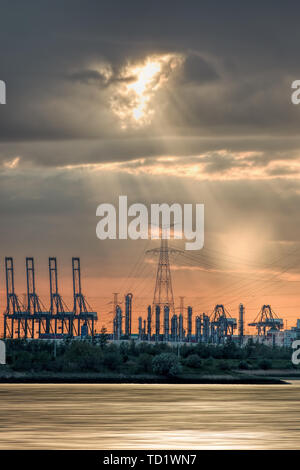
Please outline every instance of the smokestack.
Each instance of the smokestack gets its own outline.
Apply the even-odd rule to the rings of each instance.
[[[169,306],[165,305],[167,306],[164,306],[164,340],[167,341],[169,340]]]
[[[200,342],[201,340],[201,318],[202,317],[198,316],[196,318],[195,324],[196,338],[196,342]]]
[[[132,299],[133,295],[130,293],[128,293],[125,297],[125,335],[129,338],[130,338],[132,331]]]
[[[156,305],[156,320],[155,331],[156,341],[159,341],[160,331],[160,306],[158,305]]]
[[[143,333],[142,326],[142,319],[141,315],[138,319],[138,330],[139,338],[141,341],[142,337],[142,331]]]
[[[147,329],[148,341],[151,341],[151,305],[148,306],[147,324]]]
[[[243,304],[240,304],[239,307],[239,343],[241,347],[243,343],[244,333],[244,308]]]
[[[192,338],[192,307],[189,306],[188,309],[188,341],[190,342]]]

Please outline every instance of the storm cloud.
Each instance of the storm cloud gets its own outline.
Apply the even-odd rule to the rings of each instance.
[[[297,248],[300,235],[299,205],[300,145],[299,131],[300,107],[291,104],[291,82],[300,78],[300,64],[298,58],[300,4],[293,1],[242,2],[238,1],[136,1],[17,1],[2,0],[0,7],[0,78],[7,84],[7,104],[0,107],[0,186],[1,246],[3,255],[12,253],[21,258],[28,254],[44,257],[55,254],[62,257],[64,267],[71,255],[82,255],[89,267],[89,276],[95,280],[109,278],[104,286],[114,291],[113,282],[124,280],[136,253],[136,245],[110,242],[100,244],[95,235],[97,205],[103,202],[117,202],[119,194],[127,194],[131,202],[151,203],[156,202],[204,202],[206,209],[206,246],[230,252],[233,258],[239,242],[244,236],[249,263],[257,263],[257,269],[279,273],[285,270],[290,250]],[[232,268],[214,260],[226,273],[222,279],[216,276],[210,285],[223,287]],[[296,267],[291,268],[298,276],[300,254],[295,253]],[[253,240],[261,244],[261,251],[253,249]],[[207,289],[207,278],[201,281]]]

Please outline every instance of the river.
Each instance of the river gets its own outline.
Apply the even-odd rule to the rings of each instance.
[[[288,385],[115,385],[92,384],[64,385],[40,384],[0,384],[0,449],[179,449],[300,449],[300,382],[293,381]]]

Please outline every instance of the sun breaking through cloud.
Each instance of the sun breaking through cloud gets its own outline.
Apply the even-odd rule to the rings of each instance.
[[[154,109],[152,103],[155,93],[167,82],[174,71],[180,67],[183,62],[183,56],[176,54],[167,54],[158,56],[149,56],[143,63],[133,64],[128,64],[121,72],[121,79],[111,100],[111,108],[121,121],[121,125],[124,129],[130,126],[143,126],[150,123],[154,113]]]

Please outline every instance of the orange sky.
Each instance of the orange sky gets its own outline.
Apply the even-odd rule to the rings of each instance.
[[[184,296],[185,307],[192,305],[194,316],[204,313],[210,314],[216,304],[222,303],[230,313],[232,317],[238,318],[238,309],[239,303],[243,303],[245,307],[245,323],[253,321],[263,304],[270,304],[277,315],[284,320],[284,325],[288,327],[294,326],[300,315],[299,305],[298,276],[282,269],[255,268],[254,264],[237,255],[211,251],[205,248],[199,252],[187,252],[183,255],[177,254],[170,256],[175,306],[179,308],[180,296]],[[81,259],[83,292],[92,308],[98,311],[99,320],[97,326],[98,331],[105,325],[111,332],[113,313],[113,292],[119,292],[119,301],[123,302],[125,293],[133,292],[133,329],[137,330],[137,318],[141,315],[146,320],[147,306],[152,303],[157,263],[157,259],[148,255],[144,256],[146,246],[160,242],[141,241],[137,243],[138,250],[128,266],[128,277],[104,277],[105,267],[101,267],[101,275],[97,277],[89,277],[89,266]],[[36,284],[37,292],[46,308],[49,306],[47,270],[47,264],[42,266],[36,262]],[[68,266],[69,275],[59,278],[60,291],[67,305],[72,309],[72,283],[70,266]],[[25,276],[22,278],[22,272],[16,271],[16,290],[22,298],[25,291]],[[1,312],[5,307],[5,294],[2,283],[1,296]],[[288,266],[293,257],[291,254],[285,260]],[[255,332],[253,328],[246,327],[246,333]],[[21,263],[16,263],[19,269]],[[110,259],[112,263],[117,260]],[[2,272],[2,281],[4,277]]]

